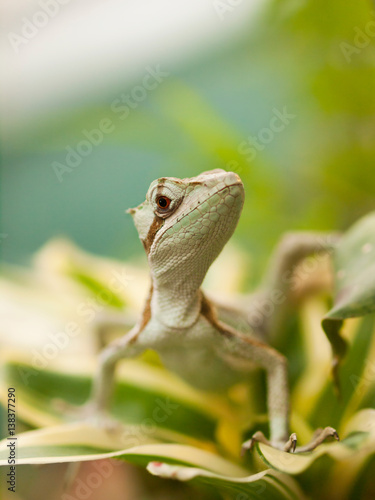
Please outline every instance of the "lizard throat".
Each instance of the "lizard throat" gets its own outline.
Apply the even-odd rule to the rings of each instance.
[[[198,321],[201,310],[202,294],[199,289],[192,290],[188,292],[181,292],[163,287],[158,287],[154,280],[153,285],[153,292],[151,302],[152,315],[162,324],[164,328],[173,329],[186,329],[191,327]]]

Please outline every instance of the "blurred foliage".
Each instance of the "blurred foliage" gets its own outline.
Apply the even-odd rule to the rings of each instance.
[[[159,176],[192,176],[203,170],[220,167],[238,171],[245,182],[247,200],[236,236],[241,245],[249,251],[257,265],[252,269],[251,279],[258,278],[271,249],[282,232],[291,229],[342,229],[374,207],[375,178],[372,171],[375,155],[374,40],[364,32],[374,19],[370,0],[352,3],[292,0],[278,0],[270,3],[254,29],[232,45],[218,48],[217,52],[175,68],[162,68],[171,74],[122,120],[111,109],[112,100],[140,83],[141,78],[125,85],[120,81],[114,81],[112,88],[105,87],[94,102],[44,112],[44,117],[8,136],[3,165],[3,228],[11,236],[2,244],[3,260],[21,262],[49,238],[65,232],[88,250],[123,258],[142,252],[130,219],[123,214],[124,209],[142,201],[149,183]],[[59,184],[51,165],[53,161],[64,162],[67,144],[73,147],[84,138],[81,130],[97,128],[101,119],[109,117],[116,129]],[[296,117],[250,160],[239,151],[239,146],[249,135],[256,136],[269,125],[275,110],[285,109]],[[358,40],[358,29],[364,33]]]
[[[260,429],[267,432],[268,420],[266,407],[267,388],[257,375],[234,386],[225,394],[219,395],[197,391],[166,370],[147,355],[121,364],[109,411],[119,424],[109,432],[82,420],[77,404],[86,402],[91,391],[93,358],[90,346],[96,342],[103,315],[82,315],[81,304],[99,305],[108,312],[120,303],[126,304],[124,319],[132,311],[135,291],[132,285],[116,288],[116,295],[109,295],[114,276],[127,277],[127,283],[135,271],[133,267],[87,254],[65,242],[51,242],[38,256],[29,290],[48,295],[54,290],[53,299],[57,304],[64,303],[63,297],[68,294],[70,300],[62,314],[65,319],[65,329],[53,334],[47,327],[47,339],[36,349],[18,349],[19,353],[2,354],[3,374],[0,402],[6,407],[6,387],[15,386],[17,394],[17,419],[24,426],[40,430],[18,434],[18,462],[26,465],[118,458],[143,467],[156,476],[176,479],[197,486],[211,486],[215,492],[206,499],[214,499],[218,492],[236,500],[254,500],[260,495],[271,500],[304,499],[304,492],[311,498],[325,500],[370,499],[375,486],[372,467],[375,451],[375,363],[373,269],[371,256],[375,251],[371,242],[375,218],[370,214],[354,225],[338,242],[334,253],[336,290],[333,309],[324,316],[326,310],[325,297],[311,295],[297,312],[298,323],[287,327],[293,334],[282,352],[286,355],[291,375],[291,431],[297,433],[299,445],[308,442],[315,428],[334,425],[342,439],[340,443],[324,443],[311,452],[291,454],[260,444],[245,459],[239,457],[241,442]],[[319,324],[323,317],[334,320],[338,316],[346,324],[343,333],[350,346],[341,366],[342,394],[336,398],[329,372],[331,352]],[[77,356],[68,351],[74,344],[69,337],[77,337],[86,344]],[[0,465],[7,465],[8,441],[6,437],[0,444]],[[4,279],[3,286],[16,299],[12,281]],[[219,271],[224,281],[232,269],[222,265]],[[342,285],[342,270],[346,271],[344,289]],[[90,327],[84,336],[83,324]],[[352,287],[361,293],[352,294]]]
[[[100,294],[104,303],[115,308],[122,309],[124,308],[125,304],[121,297],[120,297],[101,282],[89,275],[79,270],[72,270],[70,274],[71,277],[76,280],[87,289],[92,292],[92,294],[96,295]]]
[[[144,254],[129,216],[123,213],[126,208],[140,204],[151,181],[160,176],[191,177],[206,169],[221,168],[237,171],[245,183],[247,199],[235,238],[252,259],[247,276],[248,285],[258,281],[273,246],[284,231],[303,229],[344,229],[375,208],[375,177],[373,171],[375,156],[375,77],[374,6],[370,0],[354,2],[311,0],[274,0],[266,5],[261,19],[231,45],[219,46],[214,53],[163,69],[171,74],[123,119],[111,109],[112,101],[141,83],[142,73],[130,83],[125,76],[104,87],[91,102],[73,102],[68,106],[42,110],[34,120],[2,134],[1,209],[1,256],[5,262],[22,263],[51,237],[65,234],[89,251],[122,259]],[[314,498],[373,498],[373,472],[374,462],[373,413],[366,410],[375,406],[373,316],[345,324],[344,336],[353,344],[340,375],[345,382],[342,401],[335,400],[332,382],[327,380],[330,360],[321,356],[326,347],[315,326],[326,312],[325,303],[311,301],[289,325],[292,335],[285,343],[292,376],[292,426],[306,441],[316,425],[339,425],[347,438],[343,445],[328,445],[326,457],[318,449],[304,471],[292,472],[280,457],[259,446],[257,466],[264,471],[265,465],[283,471],[281,482],[285,487],[287,474],[294,474],[293,489],[297,483]],[[93,275],[80,266],[70,277],[76,286],[62,294],[60,288],[43,291],[29,278],[27,292],[45,305],[47,311],[63,323],[88,292],[93,296],[101,294],[101,307],[126,305],[127,313],[133,310],[132,298],[139,276],[124,293],[103,299],[108,269]],[[205,440],[194,444],[224,454],[230,463],[241,429],[226,422],[214,436],[214,421],[227,418],[225,403],[210,407],[204,397],[187,392],[180,436],[162,435],[160,441],[199,439],[203,437],[186,425],[189,415],[199,413]],[[38,375],[39,386],[20,391],[25,404],[19,408],[20,417],[31,426],[46,425],[47,418],[59,419],[50,404],[56,390],[82,387],[81,400],[88,392],[89,378],[55,378],[48,372]],[[112,120],[115,130],[59,182],[51,166],[54,161],[65,163],[66,145],[74,148],[84,138],[83,129],[94,130],[105,117]],[[145,417],[154,394],[150,388],[141,387],[134,374],[124,383],[130,396],[125,405],[132,424]],[[293,116],[284,128],[252,150],[249,137],[270,137],[264,132],[283,109]],[[223,486],[223,477],[208,477],[199,469],[198,482]],[[265,424],[264,416],[251,414],[249,432]],[[240,488],[233,479],[230,491],[253,493],[248,484]],[[30,337],[40,329],[42,323],[29,323]],[[187,474],[186,470],[170,467],[164,474]],[[171,431],[176,432],[181,421],[171,419]],[[245,418],[236,405],[235,418]],[[8,370],[20,368],[13,359]],[[46,299],[58,299],[54,309]],[[164,385],[167,394],[176,385]],[[16,292],[13,282],[9,296]],[[94,327],[87,324],[84,334]],[[250,473],[254,464],[246,464]],[[176,463],[186,465],[181,457]]]

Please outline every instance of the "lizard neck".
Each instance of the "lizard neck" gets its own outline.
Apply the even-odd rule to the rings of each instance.
[[[202,297],[202,293],[199,287],[194,286],[191,282],[186,281],[170,283],[164,283],[152,276],[153,291],[151,303],[152,316],[168,328],[177,329],[185,329],[190,327],[195,324],[199,317],[201,309]]]

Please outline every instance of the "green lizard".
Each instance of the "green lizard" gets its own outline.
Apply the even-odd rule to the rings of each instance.
[[[289,435],[289,397],[286,358],[266,342],[271,336],[274,323],[269,316],[255,326],[251,324],[251,303],[247,312],[248,332],[239,331],[223,318],[235,319],[237,313],[208,299],[201,289],[202,282],[209,268],[233,233],[239,219],[244,201],[244,188],[238,174],[217,169],[187,179],[161,178],[151,184],[144,202],[136,208],[129,210],[147,254],[151,276],[151,289],[139,322],[126,335],[110,344],[101,353],[98,372],[95,379],[90,407],[98,414],[104,414],[109,405],[116,365],[119,360],[136,356],[150,348],[158,352],[164,365],[192,385],[207,391],[224,390],[239,381],[250,377],[254,366],[261,366],[267,373],[270,440],[259,431],[243,445],[243,450],[250,449],[256,441],[264,442],[284,451],[295,451],[297,439],[296,434]],[[324,250],[317,234],[297,233],[282,241],[274,260],[272,272],[261,292],[262,297],[271,297],[275,289],[287,293],[287,284],[282,279],[283,273],[311,253]],[[312,450],[329,436],[339,438],[334,428],[327,427],[316,432],[311,442],[296,451]],[[108,324],[102,327],[107,329],[112,327]]]

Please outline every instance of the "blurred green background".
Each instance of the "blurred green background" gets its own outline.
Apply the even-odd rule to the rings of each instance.
[[[175,11],[163,10],[169,2],[161,1],[159,15],[170,38],[163,51],[152,50],[161,40],[161,36],[148,37],[146,47],[123,47],[113,46],[112,71],[108,69],[109,52],[98,49],[111,29],[110,18],[103,17],[103,30],[91,39],[74,38],[75,6],[61,4],[61,10],[33,39],[16,49],[4,37],[3,48],[11,62],[5,81],[10,93],[2,103],[1,244],[2,260],[13,263],[26,263],[33,252],[54,236],[66,235],[88,251],[124,259],[143,252],[130,217],[123,211],[142,202],[150,182],[160,176],[191,177],[204,170],[219,168],[238,171],[245,184],[247,199],[236,235],[237,243],[249,252],[256,265],[253,280],[257,278],[274,244],[284,231],[300,229],[344,229],[363,214],[375,208],[375,41],[375,9],[370,1],[279,0],[270,2],[239,2],[224,0],[203,2],[206,26],[190,17],[185,30],[179,31]],[[55,169],[66,165],[67,147],[75,149],[85,137],[83,130],[97,129],[102,119],[111,120],[111,130],[76,167],[57,176]],[[144,88],[144,76],[157,65],[168,74],[151,90]],[[124,120],[113,102],[130,93],[132,106]],[[273,117],[284,110],[291,116],[277,131],[269,132]],[[78,55],[88,54],[79,67],[71,49],[64,59],[64,44],[68,44],[77,43]],[[150,2],[143,2],[145,21],[159,23]],[[20,14],[13,15],[7,29],[21,33]],[[129,8],[129,19],[124,20],[124,31],[131,21],[131,2],[123,2],[123,9]],[[251,149],[249,136],[258,137],[258,150]],[[82,77],[90,61],[90,79]],[[127,61],[128,54],[137,63],[130,67]],[[81,1],[81,9],[93,7]],[[37,89],[38,99],[32,100]]]

